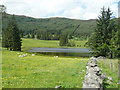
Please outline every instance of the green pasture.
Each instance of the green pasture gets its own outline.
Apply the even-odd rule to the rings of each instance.
[[[85,48],[85,46],[84,46],[86,42],[86,40],[79,41],[75,41],[76,46],[72,47],[63,46],[61,47],[59,45],[59,40],[45,40],[31,39],[27,39],[23,38],[22,41],[22,50],[25,51],[30,50],[30,48],[35,47],[45,47],[54,48],[52,47],[56,48]]]
[[[34,53],[29,53],[23,51],[26,51],[33,47],[59,47],[59,41],[51,41],[32,39],[22,39],[22,52],[15,51],[11,51],[7,50],[4,48],[2,50],[2,86],[5,88],[53,88],[56,86],[60,85],[64,88],[81,88],[82,86],[82,82],[83,82],[86,71],[86,65],[89,59],[89,58],[76,57],[72,58],[74,57],[56,56],[49,56],[40,54],[32,55]],[[99,67],[102,69],[103,73],[106,73],[106,76],[112,77],[113,81],[110,82],[112,83],[107,82],[107,80],[104,81],[105,85],[104,87],[109,88],[116,88],[118,85],[118,60],[116,59],[112,59],[110,62],[110,59],[106,59],[104,60],[100,60],[98,63]],[[83,47],[86,41],[75,41],[82,47]],[[21,55],[25,54],[27,53],[27,56],[23,57],[19,57],[19,55]],[[110,64],[112,62],[111,66],[110,68]]]
[[[29,54],[25,57],[19,57],[17,56],[25,54],[24,52],[20,52],[14,51],[11,52],[6,50],[3,50],[3,55],[2,68],[3,72],[2,73],[2,77],[3,87],[6,88],[53,88],[58,85],[60,85],[64,88],[81,88],[82,86],[82,81],[83,81],[86,69],[86,64],[88,60],[88,58],[72,58],[60,57],[48,56],[38,55],[32,56],[32,54]]]

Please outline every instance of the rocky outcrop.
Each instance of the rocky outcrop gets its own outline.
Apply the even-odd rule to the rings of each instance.
[[[87,70],[86,69],[86,73],[83,83],[83,88],[82,86],[83,89],[90,88],[94,88],[96,90],[102,90],[103,88],[103,81],[105,77],[104,74],[103,75],[100,69],[97,64],[97,58],[93,57],[92,56],[87,64],[86,68]]]

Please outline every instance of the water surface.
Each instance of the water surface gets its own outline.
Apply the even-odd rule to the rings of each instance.
[[[32,49],[27,52],[33,52],[47,55],[51,55],[64,56],[75,56],[82,57],[91,56],[91,52],[92,52],[90,49],[86,48],[30,48]]]

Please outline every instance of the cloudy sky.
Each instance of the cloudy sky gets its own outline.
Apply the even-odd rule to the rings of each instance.
[[[99,14],[102,7],[104,6],[107,7],[105,8],[110,7],[111,11],[113,12],[113,16],[117,17],[118,15],[118,1],[120,0],[0,0],[0,4],[2,4],[6,6],[7,7],[7,11],[9,14],[24,15],[33,17],[37,18],[41,18],[56,17],[65,17],[75,19],[82,19],[86,20],[89,19],[93,19],[97,18],[98,14]]]

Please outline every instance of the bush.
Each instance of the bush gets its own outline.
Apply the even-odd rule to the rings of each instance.
[[[68,41],[67,46],[74,47],[75,45],[75,41],[73,40],[69,40],[69,43]]]

